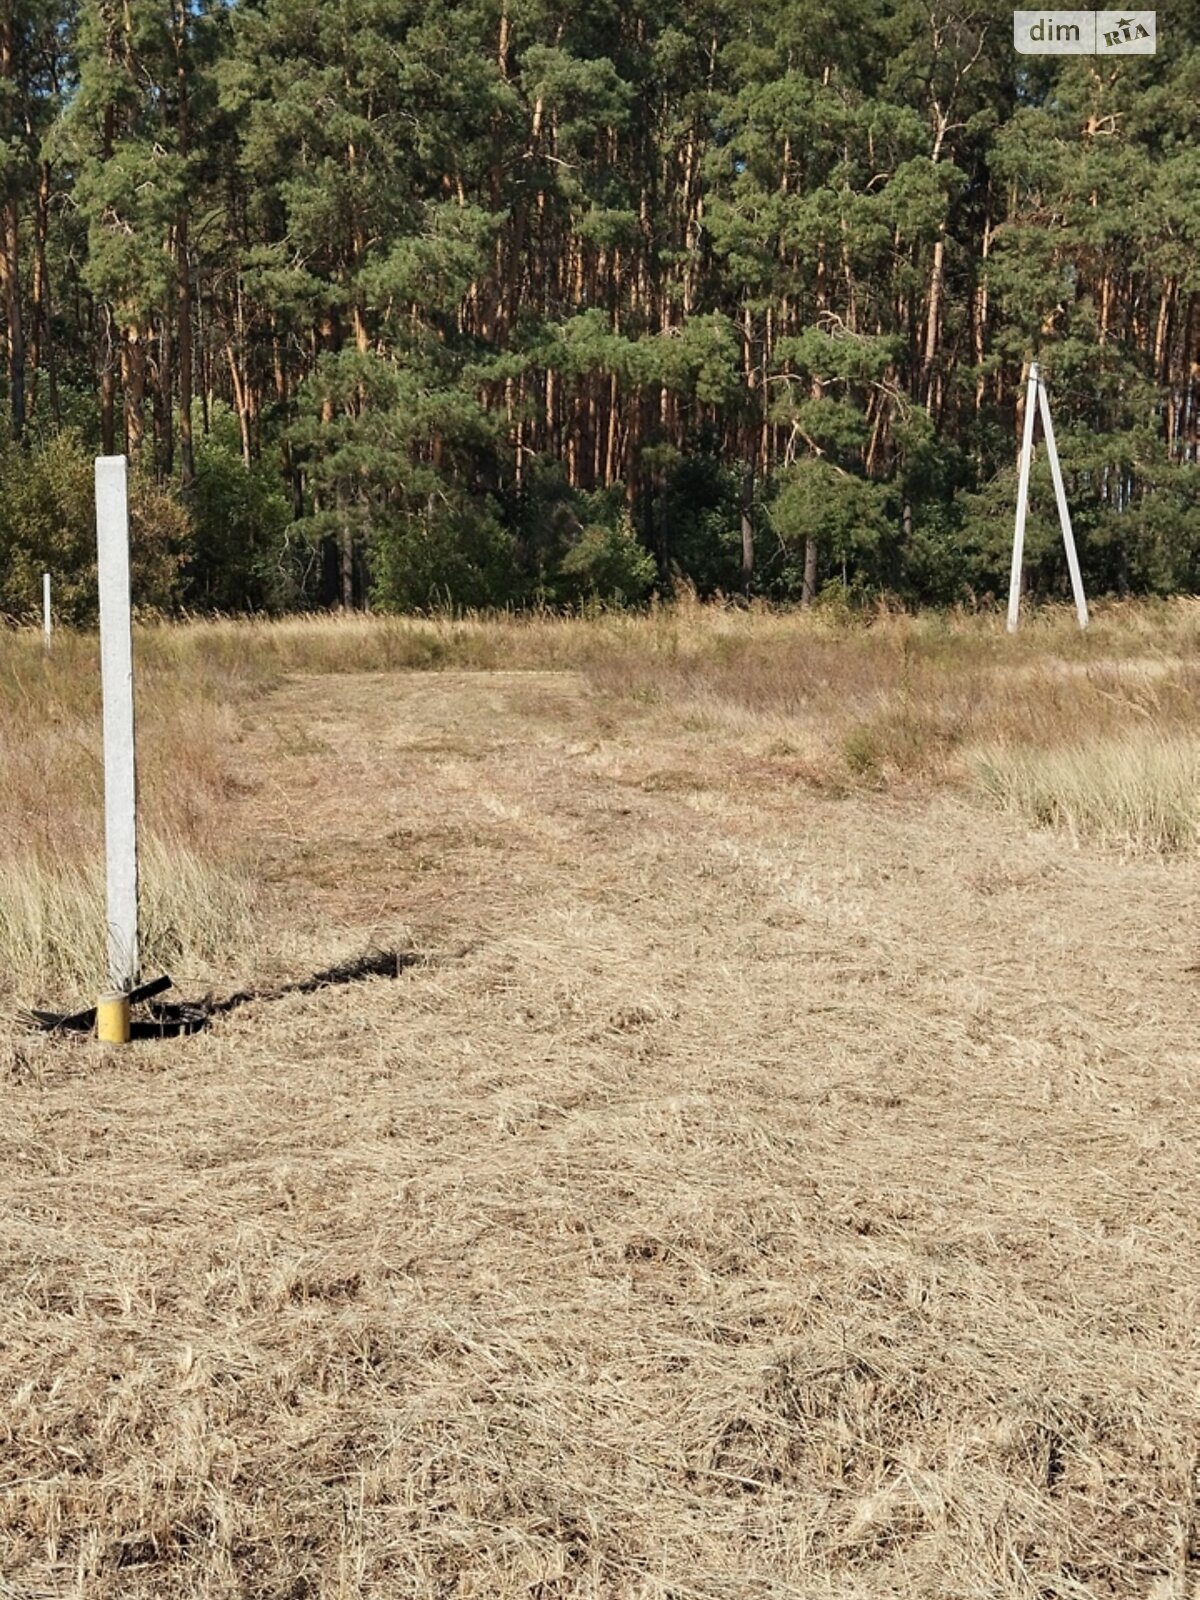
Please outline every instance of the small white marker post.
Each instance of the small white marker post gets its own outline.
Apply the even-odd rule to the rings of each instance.
[[[99,570],[99,606],[102,677],[109,984],[114,994],[126,995],[136,982],[138,971],[138,886],[133,676],[126,461],[124,456],[96,458],[95,481]]]
[[[1082,630],[1088,626],[1088,612],[1056,445],[1047,394],[1038,363],[1034,361],[1030,365],[1027,385],[1023,433],[1020,461],[1008,608],[1007,627],[1010,633],[1016,631],[1019,615],[1021,579],[1032,453],[1035,405],[1040,412],[1079,625]]]
[[[51,648],[52,640],[51,582],[50,572],[44,572],[43,577],[43,627],[44,645],[47,651]]]

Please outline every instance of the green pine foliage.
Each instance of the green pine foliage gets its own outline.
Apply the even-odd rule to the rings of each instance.
[[[0,321],[5,339],[0,611],[26,613],[49,564],[66,613],[86,620],[92,600],[89,456],[124,449],[135,467],[142,603],[226,611],[369,605],[398,609],[636,604],[673,588],[801,602],[887,593],[912,604],[995,603],[1005,591],[1026,363],[1043,362],[1089,593],[1168,593],[1200,584],[1200,14],[1181,0],[1160,7],[1155,57],[1018,57],[1011,48],[1011,9],[987,0],[966,10],[923,0],[726,0],[645,8],[620,0],[311,0],[19,0],[0,8]],[[1066,572],[1043,452],[1034,470],[1026,577],[1034,594],[1064,595]]]

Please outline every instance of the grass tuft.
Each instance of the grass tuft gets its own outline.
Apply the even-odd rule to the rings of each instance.
[[[978,752],[973,758],[973,771],[980,788],[1003,807],[1033,824],[1064,831],[1076,840],[1118,847],[1134,854],[1174,854],[1195,849],[1200,842],[1200,749],[1194,741],[1142,732],[1049,750],[1000,748]]]
[[[103,785],[97,638],[61,629],[48,656],[33,632],[0,634],[0,857],[0,1007],[92,999],[105,976]],[[142,889],[142,958],[147,970],[166,968],[184,982],[238,972],[250,929],[246,868],[238,841],[229,830],[229,803],[241,780],[234,775],[240,716],[248,700],[271,681],[271,675],[251,662],[230,664],[215,647],[204,661],[186,645],[202,628],[138,628],[136,641]]]
[[[106,971],[104,862],[99,855],[86,861],[51,864],[33,857],[7,862],[0,890],[0,947],[10,986],[29,1004],[89,1002],[104,985]],[[251,939],[249,886],[226,865],[215,865],[184,844],[151,836],[141,849],[141,903],[142,967],[149,974],[166,971],[196,978],[223,967],[232,951],[243,949]]]

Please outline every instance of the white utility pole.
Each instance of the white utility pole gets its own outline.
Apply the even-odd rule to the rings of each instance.
[[[1056,445],[1047,394],[1038,363],[1030,362],[1027,385],[1010,580],[1007,626],[1009,632],[1014,632],[1018,625],[1023,554],[1032,453],[1035,405],[1040,412],[1080,629],[1088,626],[1088,612]]]
[[[1040,414],[1049,458],[1057,505],[1067,558],[1079,627],[1084,630],[1088,624],[1087,606],[1056,445],[1048,398],[1044,382],[1039,381],[1038,390]]]
[[[100,457],[94,462],[99,566],[100,633],[102,674],[109,983],[113,992],[125,994],[135,985],[139,968],[138,915],[137,811],[126,457]]]
[[[46,571],[43,575],[43,632],[45,649],[50,650],[52,641],[51,581],[51,575]]]

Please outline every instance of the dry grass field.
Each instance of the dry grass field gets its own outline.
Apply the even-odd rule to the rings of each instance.
[[[0,1599],[782,1600],[782,1596],[1194,1600],[1200,1597],[1200,1122],[1200,604],[1103,611],[1085,639],[1051,615],[1009,640],[994,621],[880,618],[870,624],[686,608],[639,619],[149,625],[138,636],[149,952],[189,996],[262,988],[199,1035],[113,1049],[2,1025],[0,1039]],[[95,640],[63,636],[49,662],[32,635],[0,636],[0,1008],[91,997],[100,960]],[[376,946],[410,954],[399,975],[271,996],[277,987]]]

